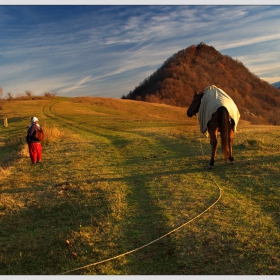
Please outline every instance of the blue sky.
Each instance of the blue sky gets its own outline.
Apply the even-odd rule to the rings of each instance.
[[[5,93],[10,92],[15,96],[29,90],[35,95],[41,95],[47,91],[55,91],[60,96],[97,96],[119,98],[127,94],[154,72],[171,56],[175,53],[194,44],[205,43],[212,46],[224,55],[228,55],[240,61],[252,72],[261,78],[271,83],[280,81],[280,5],[225,5],[103,5],[24,5],[16,4],[10,5],[0,3],[0,79],[0,85]]]

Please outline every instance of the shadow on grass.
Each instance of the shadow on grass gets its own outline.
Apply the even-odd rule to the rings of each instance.
[[[243,274],[279,274],[279,267],[280,263],[279,258],[279,247],[278,242],[280,229],[279,206],[280,202],[279,181],[280,155],[272,156],[256,155],[249,158],[243,157],[236,161],[235,165],[226,167],[222,165],[216,166],[212,172],[221,184],[225,184],[225,196],[228,200],[223,203],[224,209],[231,220],[231,223],[226,230],[220,224],[217,228],[218,233],[224,231],[224,236],[229,239],[227,246],[232,248],[230,253],[227,253],[227,259],[230,255],[234,263],[233,269]],[[222,219],[226,220],[226,216]]]
[[[113,159],[107,161],[108,168],[115,171],[109,174],[104,172],[94,179],[80,178],[79,184],[85,183],[93,186],[93,192],[83,194],[78,187],[66,184],[50,186],[44,185],[48,189],[44,191],[42,187],[24,189],[28,192],[37,191],[34,202],[30,201],[16,212],[3,216],[0,222],[2,243],[7,245],[1,248],[1,274],[55,274],[88,264],[91,260],[96,261],[104,260],[108,254],[108,246],[113,246],[112,253],[120,251],[117,247],[123,248],[127,251],[137,248],[158,238],[172,230],[162,208],[156,203],[156,199],[150,192],[149,185],[154,177],[188,174],[194,174],[202,171],[199,160],[185,158],[185,150],[173,154],[163,155],[147,159],[139,158],[135,160],[125,160],[125,153],[123,159],[124,176],[117,174],[118,166]],[[169,236],[127,258],[128,265],[122,266],[119,261],[108,265],[114,267],[114,271],[120,271],[124,274],[153,274],[157,275],[174,274],[181,274],[179,258],[176,242]],[[97,235],[103,235],[100,241],[94,243],[81,234],[81,227],[90,227],[91,231],[98,227],[102,217],[110,215],[110,204],[106,191],[96,190],[95,186],[99,183],[114,183],[119,181],[124,182],[129,187],[126,200],[129,210],[118,226],[122,228],[122,234],[114,239],[106,235],[105,225],[101,225]],[[91,271],[96,274],[105,274],[98,266]],[[78,271],[77,274],[84,274],[86,271]],[[176,148],[169,143],[169,149]],[[58,196],[62,190],[62,198]],[[103,248],[107,251],[104,255]],[[10,192],[6,188],[5,193]],[[96,200],[98,204],[92,204]],[[157,149],[154,153],[159,154]],[[66,244],[67,239],[70,245]],[[93,233],[90,237],[94,237]]]
[[[110,213],[109,203],[105,194],[101,189],[94,189],[89,192],[85,193],[77,186],[65,182],[64,184],[58,184],[51,187],[47,186],[38,187],[35,191],[34,200],[27,200],[25,204],[19,209],[9,213],[9,209],[0,209],[7,213],[1,216],[0,223],[0,275],[47,275],[60,273],[64,270],[84,265],[84,261],[83,256],[90,254],[92,258],[92,247],[88,242],[83,232],[83,229],[89,227],[93,230],[100,227],[99,222]],[[102,252],[93,254],[95,258],[102,258]],[[25,193],[34,192],[34,189],[25,189]],[[2,191],[8,195],[12,190]],[[96,246],[104,246],[97,242]]]

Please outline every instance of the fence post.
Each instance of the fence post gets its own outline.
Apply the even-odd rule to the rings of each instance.
[[[4,127],[8,127],[8,119],[6,118],[4,118]]]

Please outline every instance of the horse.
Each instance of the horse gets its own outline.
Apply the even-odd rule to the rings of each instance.
[[[227,109],[225,106],[220,106],[212,115],[211,119],[207,123],[207,130],[209,134],[210,138],[210,144],[212,148],[211,158],[209,164],[209,170],[214,168],[215,159],[217,151],[218,143],[218,132],[220,132],[222,152],[226,162],[229,158],[230,163],[234,165],[233,148],[233,141],[235,129],[235,119],[231,118]],[[195,90],[194,96],[192,102],[187,111],[187,116],[190,117],[197,114],[200,110],[202,99],[204,97],[205,93],[208,88],[206,88],[204,92],[199,93]],[[236,107],[237,111],[236,115],[237,123],[240,115],[237,107]],[[233,103],[235,107],[236,106],[234,102],[232,101],[230,97],[223,92]],[[221,90],[214,86],[212,86],[216,89]]]

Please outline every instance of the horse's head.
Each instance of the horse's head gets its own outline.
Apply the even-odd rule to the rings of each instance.
[[[188,117],[192,117],[192,116],[197,114],[198,113],[201,102],[202,96],[203,98],[204,93],[199,93],[196,91],[195,90],[194,96],[192,102],[187,111],[187,115]]]

